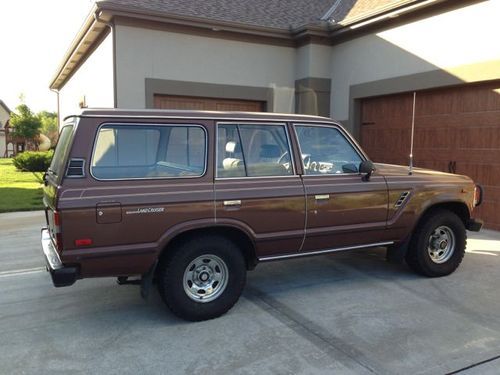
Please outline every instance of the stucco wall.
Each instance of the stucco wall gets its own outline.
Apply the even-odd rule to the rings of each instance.
[[[113,49],[112,36],[110,33],[105,39],[67,82],[60,91],[60,116],[61,120],[66,116],[80,112],[79,104],[84,96],[88,107],[109,108],[114,108],[113,69]]]
[[[146,108],[145,78],[256,87],[273,88],[274,94],[271,111],[280,112],[294,112],[295,49],[291,48],[260,44],[227,40],[148,29],[144,29],[122,25],[116,25],[116,48],[117,102],[119,108]]]
[[[311,44],[307,44],[296,49],[296,59],[297,63],[296,68],[296,79],[301,79],[313,77],[316,78],[330,78],[331,72],[331,60],[332,56],[331,51],[331,47],[326,45]]]
[[[500,34],[500,24],[497,19],[500,12],[500,1],[487,1],[447,12],[401,26],[358,38],[333,47],[331,68],[332,90],[331,102],[332,116],[340,120],[348,120],[351,114],[352,96],[351,88],[356,85],[393,78],[415,75],[415,80],[405,79],[398,89],[397,80],[392,88],[393,92],[435,87],[458,83],[500,78],[500,49],[495,37]],[[426,79],[425,72],[439,72],[432,75],[433,79]],[[380,86],[381,94],[385,91]]]
[[[10,114],[2,107],[4,106],[0,106],[0,130],[3,130],[7,121],[9,120]],[[6,148],[5,132],[1,131],[0,132],[0,158],[4,156]]]
[[[4,106],[0,106],[0,129],[4,129],[6,123],[9,119],[10,118],[10,114],[2,107]]]

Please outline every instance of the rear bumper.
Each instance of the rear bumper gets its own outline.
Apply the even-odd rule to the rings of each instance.
[[[478,219],[475,219],[471,218],[467,223],[466,228],[467,230],[475,232],[479,232],[483,225],[483,221]]]
[[[71,286],[77,280],[78,274],[78,267],[72,266],[64,266],[61,261],[59,255],[54,246],[47,228],[42,228],[41,235],[41,240],[42,248],[47,264],[47,270],[50,274],[55,287]]]

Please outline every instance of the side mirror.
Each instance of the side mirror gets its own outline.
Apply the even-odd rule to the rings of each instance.
[[[365,181],[369,181],[370,178],[372,174],[375,170],[375,166],[374,165],[371,161],[367,160],[366,160],[362,162],[361,161],[359,168],[359,172],[363,175],[362,180]]]

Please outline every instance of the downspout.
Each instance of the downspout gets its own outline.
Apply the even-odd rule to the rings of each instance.
[[[49,88],[52,92],[56,93],[57,99],[57,121],[58,129],[60,129],[61,122],[60,117],[60,94],[59,90],[55,89]]]
[[[113,44],[112,49],[113,78],[113,104],[114,108],[117,108],[117,95],[116,72],[116,42],[114,24],[110,22],[104,21],[99,18],[101,12],[98,8],[94,13],[94,18],[97,23],[102,23],[109,27]]]

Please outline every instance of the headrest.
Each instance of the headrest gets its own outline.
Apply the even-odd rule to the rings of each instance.
[[[230,142],[227,142],[225,148],[226,152],[230,153],[234,153],[236,150],[236,146],[237,146],[236,142],[232,141],[228,141]]]

